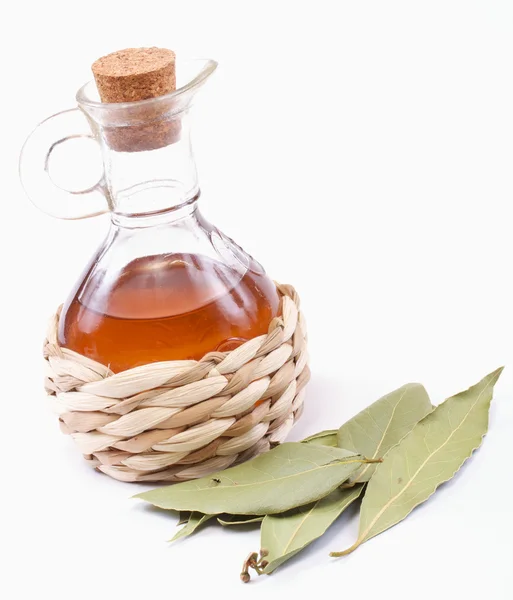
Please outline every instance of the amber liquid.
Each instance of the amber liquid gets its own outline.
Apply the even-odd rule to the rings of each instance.
[[[110,283],[106,284],[106,274],[102,273],[82,286],[64,309],[60,319],[59,340],[61,345],[107,365],[115,372],[156,361],[198,359],[213,350],[226,351],[234,349],[248,339],[266,333],[272,318],[278,314],[279,298],[274,284],[255,263],[242,275],[227,266],[200,255],[175,254],[145,257],[133,261]]]

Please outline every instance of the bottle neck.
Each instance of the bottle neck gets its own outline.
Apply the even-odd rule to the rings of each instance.
[[[188,111],[184,111],[171,122],[176,130],[171,142],[163,147],[146,151],[121,152],[113,149],[104,141],[103,145],[106,179],[113,220],[124,221],[135,217],[147,219],[153,215],[162,215],[195,203],[199,192],[197,172],[191,145],[190,128]]]
[[[154,211],[146,213],[131,213],[111,212],[111,220],[113,225],[118,228],[129,229],[139,229],[153,227],[163,225],[179,225],[183,222],[193,217],[194,219],[198,218],[198,201],[200,194],[199,189],[195,196],[181,204],[170,206],[158,211]]]

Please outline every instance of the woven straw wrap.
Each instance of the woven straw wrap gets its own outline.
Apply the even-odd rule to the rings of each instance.
[[[59,415],[62,430],[72,436],[86,459],[97,469],[118,480],[130,482],[177,482],[201,477],[249,459],[283,441],[302,412],[306,384],[309,378],[304,320],[299,310],[299,299],[292,286],[276,284],[281,297],[281,315],[271,322],[268,333],[250,340],[231,352],[210,352],[199,361],[189,360],[152,363],[115,374],[108,367],[58,345],[57,338],[58,313],[52,320],[44,349],[47,372],[45,386]]]

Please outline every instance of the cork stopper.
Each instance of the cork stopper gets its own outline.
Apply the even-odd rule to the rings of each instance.
[[[176,89],[175,60],[175,53],[169,49],[154,48],[131,48],[115,52],[101,58],[93,63],[92,69],[102,102],[115,103],[137,101],[156,97],[170,93]]]
[[[151,48],[131,48],[118,51],[100,58],[93,63],[92,69],[100,97],[102,102],[109,103],[134,102],[154,98],[176,91],[175,54],[172,50],[153,47]],[[130,111],[130,118],[135,124],[128,123],[117,127],[106,126],[105,131],[108,144],[113,150],[130,152],[156,149],[173,143],[179,138],[180,126],[179,120],[165,118],[165,106],[154,106],[150,104],[135,111]]]

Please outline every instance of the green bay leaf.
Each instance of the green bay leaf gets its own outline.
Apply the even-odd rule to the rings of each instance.
[[[488,427],[489,409],[493,394],[493,388],[501,373],[502,368],[488,375],[476,385],[446,400],[416,425],[406,437],[386,455],[385,460],[379,465],[370,481],[361,508],[358,540],[347,551],[331,553],[332,556],[341,556],[351,552],[364,542],[400,522],[417,506],[429,498],[441,484],[451,479],[463,464],[480,445]]]
[[[264,572],[269,574],[286,561],[294,556],[312,542],[322,536],[330,526],[352,502],[356,500],[362,492],[364,485],[358,484],[351,489],[337,489],[326,497],[312,504],[277,515],[268,515],[264,518],[261,528],[261,548],[265,548],[268,552],[266,559],[269,563]]]
[[[323,446],[337,447],[337,429],[333,430],[327,430],[317,433],[302,440],[302,443],[322,445]]]
[[[173,542],[179,539],[190,535],[196,531],[201,525],[213,517],[213,515],[204,514],[197,512],[192,512],[189,518],[186,523],[169,541]]]
[[[217,520],[222,526],[230,526],[244,525],[256,523],[262,521],[264,517],[263,516],[233,515],[225,515],[222,517],[218,517]]]
[[[283,444],[247,462],[204,478],[155,489],[135,496],[161,508],[167,509],[196,511],[205,514],[218,514],[223,513],[249,515],[262,515],[278,513],[315,501],[327,495],[351,476],[366,459],[347,450],[297,442]]]
[[[377,458],[382,457],[406,435],[411,431],[413,427],[433,409],[428,395],[424,387],[417,383],[409,383],[377,400],[339,428],[337,436],[338,447],[346,448],[371,458]],[[376,468],[375,464],[366,464],[353,477],[353,481],[364,482],[369,481]]]

